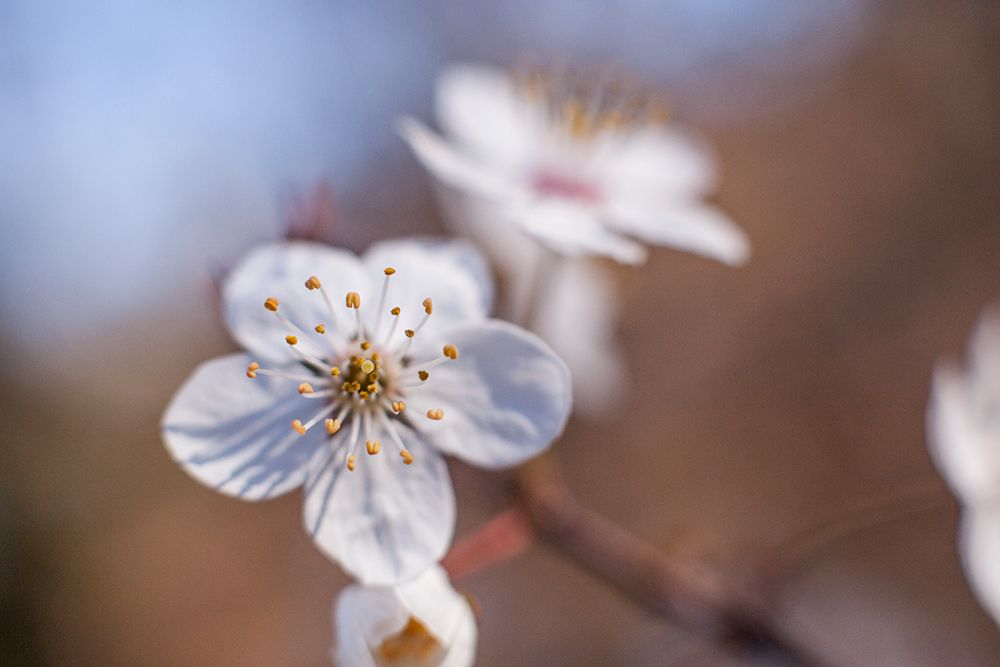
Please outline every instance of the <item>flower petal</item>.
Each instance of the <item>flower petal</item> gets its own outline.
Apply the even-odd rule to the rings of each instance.
[[[447,67],[436,81],[436,116],[440,125],[448,136],[473,155],[483,160],[513,168],[526,163],[536,147],[537,113],[517,95],[512,77],[505,71],[494,67],[466,64]]]
[[[500,201],[522,201],[527,195],[527,189],[510,175],[499,170],[499,166],[468,156],[415,119],[404,117],[397,121],[397,130],[410,146],[418,160],[439,180],[448,186]]]
[[[337,663],[343,667],[376,665],[373,654],[384,641],[402,630],[411,617],[417,619],[440,644],[446,653],[440,667],[467,667],[473,664],[477,631],[474,617],[467,601],[452,588],[442,567],[435,565],[411,581],[395,586],[377,586],[351,585],[342,590],[337,600],[335,613],[337,644],[334,654]]]
[[[350,252],[316,243],[294,242],[266,244],[255,249],[236,266],[227,278],[223,291],[227,322],[234,338],[245,348],[265,360],[288,361],[295,359],[284,341],[286,335],[296,333],[283,324],[275,314],[264,308],[265,299],[274,296],[280,301],[279,310],[292,322],[308,333],[319,323],[325,323],[332,335],[345,326],[353,333],[352,315],[343,302],[347,291],[371,293],[369,277],[360,260]],[[334,312],[330,310],[319,290],[308,290],[303,283],[313,275],[317,276],[330,297]],[[301,341],[306,352],[322,352],[325,348],[317,335]]]
[[[244,376],[251,359],[245,355],[237,354],[211,360],[200,365],[172,399],[162,419],[162,431],[166,446],[172,457],[198,481],[223,493],[247,500],[259,500],[276,497],[301,485],[305,479],[310,460],[316,453],[321,441],[312,431],[301,437],[290,428],[291,419],[302,417],[302,407],[294,388],[288,381],[260,376],[253,380]]]
[[[572,401],[569,370],[548,345],[536,336],[513,325],[496,320],[488,320],[482,323],[464,326],[448,332],[449,341],[457,345],[459,358],[434,369],[426,387],[420,387],[407,402],[421,410],[441,408],[446,415],[438,422],[417,414],[420,431],[439,449],[480,467],[501,468],[516,465],[540,453],[562,432],[569,414]]]
[[[935,370],[931,402],[928,411],[928,427],[930,450],[940,469],[957,494],[967,503],[978,503],[998,496],[1000,488],[1000,447],[995,446],[997,442],[976,418],[968,379],[956,369],[943,366]]]
[[[390,281],[386,307],[401,306],[399,334],[401,341],[403,328],[414,328],[424,316],[422,303],[425,298],[432,298],[433,313],[424,330],[429,333],[458,322],[483,320],[488,314],[492,303],[493,287],[492,278],[484,261],[473,245],[466,241],[431,239],[407,239],[381,242],[374,245],[365,253],[363,259],[370,273],[382,277],[384,268],[392,266],[397,272]],[[389,321],[388,313],[383,313],[382,323]],[[373,294],[369,299],[373,301],[379,297]]]
[[[354,577],[368,584],[391,584],[414,577],[444,556],[453,534],[455,518],[455,500],[446,465],[436,451],[429,447],[422,447],[409,429],[397,423],[404,442],[413,455],[414,463],[405,466],[387,435],[381,435],[383,451],[375,456],[366,455],[363,445],[358,448],[356,470],[350,473],[345,466],[348,447],[342,447],[328,455],[314,467],[307,482],[304,518],[306,528],[321,549]]]
[[[618,313],[615,286],[610,278],[595,261],[583,259],[558,261],[550,268],[545,289],[541,291],[531,329],[547,341],[570,369],[573,381],[574,412],[597,416],[605,415],[619,407],[625,395],[623,388],[627,377],[626,364],[621,346],[615,341]]]
[[[641,245],[610,230],[597,218],[597,213],[592,207],[580,205],[564,199],[546,198],[523,209],[515,215],[517,220],[528,233],[544,243],[555,252],[570,257],[593,256],[605,256],[624,264],[641,264],[647,259],[647,253]]]
[[[963,514],[962,529],[962,553],[968,577],[979,600],[996,622],[1000,623],[1000,548],[1000,501],[990,505],[970,508]]]
[[[624,141],[613,135],[599,147],[599,152],[593,159],[593,164],[600,174],[599,178],[607,190],[617,196],[630,197],[636,195],[704,195],[714,188],[716,180],[716,168],[714,159],[708,147],[691,135],[672,126],[662,127],[650,127],[629,133]]]
[[[609,225],[619,232],[633,236],[650,243],[672,247],[709,257],[730,265],[739,265],[746,262],[750,254],[750,244],[744,233],[721,211],[706,204],[690,201],[676,201],[650,205],[639,205],[634,203],[612,202],[606,210]]]

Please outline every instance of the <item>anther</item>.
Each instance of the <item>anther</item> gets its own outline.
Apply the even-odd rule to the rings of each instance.
[[[273,297],[268,297],[264,303],[264,307],[268,310],[272,312],[276,312],[279,307],[279,302],[277,298]]]
[[[429,315],[433,312],[433,306],[431,298],[425,298],[422,303],[426,314]]]
[[[307,382],[302,382],[298,387],[298,392],[302,395],[313,394],[314,392],[312,385]]]
[[[378,393],[378,385],[373,383],[374,384],[369,384],[366,389],[370,394],[374,394]]]
[[[305,435],[306,431],[300,419],[296,419],[291,422],[291,428],[295,431],[300,435]]]
[[[356,464],[356,457],[353,455],[349,455],[347,458],[346,465],[347,469],[352,472],[355,470]]]
[[[317,333],[321,334],[325,334],[326,330],[326,329],[325,325],[321,323],[322,324],[317,324],[314,329]]]
[[[454,360],[458,358],[458,351],[457,347],[453,344],[448,344],[444,346],[443,351],[444,356],[450,359]]]
[[[360,294],[356,292],[348,292],[346,295],[346,306],[349,308],[360,309]]]
[[[325,428],[328,435],[333,435],[339,431],[341,424],[340,420],[338,419],[327,418],[325,421]]]
[[[366,450],[369,455],[374,455],[378,454],[381,450],[381,444],[379,440],[372,441],[370,440],[366,442]]]
[[[429,376],[428,372],[424,370],[420,370],[419,372],[418,370],[418,377],[422,382],[427,380]]]
[[[401,311],[400,307],[396,306],[398,307],[394,307],[390,310],[390,314],[394,316],[399,316],[399,315]]]
[[[400,455],[403,460],[404,464],[408,465],[412,464],[414,459],[411,453],[407,449],[403,449],[400,451]]]
[[[365,351],[370,350],[371,346],[370,342],[366,341],[362,341],[360,344],[361,349]]]
[[[291,346],[295,346],[298,342],[298,338],[296,336],[292,335],[287,335],[285,338],[286,343]]]
[[[256,372],[260,367],[259,362],[253,362],[248,365],[246,372],[246,376],[252,379],[256,378],[257,374]]]
[[[406,407],[406,403],[402,401],[396,401],[391,403],[392,410],[395,414],[399,414],[403,412]]]
[[[386,267],[384,270],[384,275],[389,276],[393,275],[396,271],[393,267]]]
[[[370,359],[366,359],[361,362],[360,367],[363,373],[368,374],[372,373],[375,369],[375,364]]]
[[[340,368],[335,366],[331,369],[330,374],[331,376],[335,377],[340,376],[341,372]]]
[[[322,285],[319,279],[314,275],[308,278],[305,282],[305,287],[310,290],[321,289]]]
[[[436,420],[440,420],[443,418],[444,414],[443,410],[439,408],[435,409],[428,410],[426,414],[429,419]]]
[[[407,338],[413,338],[415,334],[415,331],[411,329],[407,329],[403,331]]]

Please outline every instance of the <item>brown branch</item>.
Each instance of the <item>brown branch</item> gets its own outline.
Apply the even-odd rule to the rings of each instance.
[[[796,644],[793,637],[785,637],[775,618],[742,586],[701,565],[676,560],[632,534],[619,525],[595,513],[578,502],[563,481],[553,461],[543,457],[518,470],[517,495],[538,535],[552,547],[594,575],[615,587],[646,609],[667,618],[708,639],[717,640],[730,649],[742,653],[755,651],[780,653],[804,665],[821,665],[821,661],[810,653],[808,646]]]

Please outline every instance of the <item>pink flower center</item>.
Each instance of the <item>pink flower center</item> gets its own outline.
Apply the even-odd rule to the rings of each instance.
[[[542,195],[563,197],[583,201],[589,203],[598,203],[602,198],[599,189],[592,183],[548,171],[538,171],[533,178],[532,184],[536,192]]]

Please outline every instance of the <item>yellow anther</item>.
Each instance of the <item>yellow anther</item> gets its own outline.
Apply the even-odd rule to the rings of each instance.
[[[259,363],[253,362],[248,365],[246,372],[246,376],[251,379],[256,378],[256,372],[260,367]]]
[[[414,460],[412,454],[405,448],[400,451],[400,455],[403,460],[404,464],[408,465],[412,464]]]
[[[348,470],[354,472],[356,465],[356,457],[353,455],[349,455],[346,462],[346,466]]]
[[[374,362],[369,359],[366,359],[361,362],[360,367],[363,373],[367,374],[371,373],[375,370],[375,366]]]
[[[346,304],[348,308],[352,308],[356,309],[360,308],[360,294],[356,292],[348,292],[346,295]]]
[[[444,356],[450,359],[454,360],[458,358],[458,351],[457,347],[453,344],[448,344],[444,346],[443,351]]]
[[[322,324],[317,324],[314,329],[317,333],[321,334],[325,334],[326,330],[326,329],[325,325],[321,323]]]
[[[373,441],[366,441],[366,448],[368,455],[374,455],[378,454],[381,450],[381,445],[380,441],[377,440]]]
[[[360,397],[363,401],[364,400],[368,399],[369,395],[368,391],[362,390],[361,390],[357,392],[359,399]]]
[[[366,341],[362,341],[360,344],[361,349],[365,351],[370,350],[371,346],[370,342]]]
[[[386,267],[384,270],[384,275],[389,276],[393,275],[396,271],[393,267]]]
[[[397,414],[402,413],[406,407],[406,403],[402,401],[396,401],[391,403],[391,407],[393,412]]]
[[[376,351],[375,353],[372,353],[371,358],[372,361],[377,363],[379,360],[379,355]]]
[[[320,280],[314,275],[308,278],[305,282],[305,287],[310,290],[320,289],[322,286]]]
[[[327,434],[332,436],[340,429],[341,423],[339,419],[326,418],[325,422],[325,426]]]
[[[296,419],[291,422],[291,428],[295,431],[300,435],[306,435],[306,430],[302,423],[299,419]]]
[[[411,329],[407,329],[403,331],[407,338],[413,338],[415,334],[415,331]]]
[[[399,315],[401,311],[400,307],[396,306],[398,307],[393,307],[390,311],[391,315],[395,316]]]
[[[264,307],[268,310],[274,312],[278,310],[279,306],[279,302],[277,298],[273,297],[268,297],[264,303]]]
[[[434,409],[428,410],[426,414],[429,419],[435,420],[439,420],[443,419],[444,413],[442,409],[438,408],[439,409]]]
[[[314,392],[312,385],[307,382],[302,382],[298,387],[298,392],[302,395],[313,394]]]
[[[378,391],[378,385],[373,383],[374,384],[369,384],[367,387],[367,391],[371,394],[376,394]]]
[[[431,298],[425,298],[422,303],[426,314],[431,314],[433,310],[433,304]]]
[[[428,372],[424,370],[420,370],[419,372],[418,370],[418,377],[421,381],[425,381],[429,378],[429,374]]]
[[[341,373],[341,371],[339,367],[333,367],[330,372],[330,375],[334,377],[338,377]]]
[[[293,346],[297,344],[298,340],[296,336],[292,335],[287,335],[285,338],[286,343],[289,345]]]

